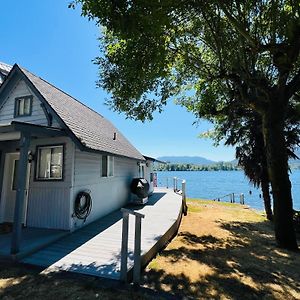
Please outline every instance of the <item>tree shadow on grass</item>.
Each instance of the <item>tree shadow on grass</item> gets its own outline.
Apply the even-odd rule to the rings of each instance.
[[[48,273],[42,273],[36,268],[29,268],[19,264],[14,266],[7,265],[4,272],[4,266],[2,263],[0,273],[0,300],[16,300],[31,299],[36,300],[41,299],[45,300],[62,299],[117,299],[121,300],[126,299],[160,299],[160,295],[150,290],[143,289],[139,290],[135,290],[130,285],[125,285],[119,281],[103,278],[99,278],[61,271]],[[72,270],[80,269],[84,273],[84,269],[89,272],[92,269],[97,269],[97,271],[101,271],[97,265],[91,264],[88,266],[74,265],[70,266]]]
[[[267,222],[250,223],[246,222],[233,222],[217,221],[219,228],[228,234],[224,237],[218,237],[211,235],[198,236],[192,232],[180,232],[178,236],[174,247],[168,247],[160,254],[158,266],[146,271],[144,277],[144,284],[158,290],[168,290],[180,297],[207,298],[219,299],[223,298],[238,299],[256,299],[269,298],[295,299],[300,298],[300,254],[277,248],[275,244],[271,225]],[[186,266],[194,266],[189,272]],[[166,262],[166,269],[160,262]]]

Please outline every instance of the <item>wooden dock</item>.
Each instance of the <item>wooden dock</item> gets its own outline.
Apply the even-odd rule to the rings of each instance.
[[[23,263],[41,266],[45,268],[44,272],[63,271],[67,271],[119,280],[120,278],[120,267],[122,224],[122,215],[121,211],[116,211],[76,231],[31,255],[22,260]],[[164,189],[158,188],[153,194],[146,205],[142,206],[132,206],[127,207],[145,215],[145,217],[142,222],[141,248],[142,260],[142,265],[146,265],[149,261],[166,243],[176,232],[180,223],[182,208],[182,197],[174,192],[170,189]],[[129,224],[129,237],[128,250],[129,254],[128,265],[128,272],[131,272],[133,266],[134,228],[134,217],[130,217]]]

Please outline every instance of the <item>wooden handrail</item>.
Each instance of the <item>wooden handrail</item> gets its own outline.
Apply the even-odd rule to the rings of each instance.
[[[134,263],[133,278],[133,282],[137,284],[140,282],[141,266],[141,219],[145,217],[145,215],[134,211],[129,209],[121,208],[121,211],[123,215],[122,230],[121,258],[121,277],[120,275],[122,281],[127,282],[127,274],[128,270],[127,266],[128,258],[128,246],[129,216],[130,214],[135,216],[135,225],[134,248]]]
[[[182,200],[183,208],[183,212],[185,216],[187,215],[187,211],[186,196],[186,180],[183,180],[182,183]]]

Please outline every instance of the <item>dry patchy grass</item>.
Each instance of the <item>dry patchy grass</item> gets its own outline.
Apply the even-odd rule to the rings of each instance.
[[[150,264],[144,274],[143,285],[158,291],[170,292],[177,298],[220,299],[300,299],[300,254],[276,248],[271,224],[266,221],[265,217],[245,206],[209,201],[189,200],[189,215],[183,218],[179,233],[175,239]],[[152,294],[144,290],[134,290],[129,287],[111,286],[104,284],[102,280],[85,277],[70,277],[63,274],[52,274],[42,275],[37,270],[19,266],[0,265],[0,298],[5,300],[36,299],[51,300],[70,299],[152,299],[165,298],[165,294]]]
[[[142,291],[137,291],[129,287],[118,285],[107,286],[101,279],[94,278],[92,277],[66,276],[66,274],[54,274],[42,275],[36,270],[23,267],[19,265],[18,266],[0,265],[0,300],[19,300],[23,299],[38,300],[55,300],[66,299],[71,300],[75,299],[77,300],[81,299],[85,300],[94,299],[104,300],[113,299],[119,300],[124,299],[158,299],[161,298]]]
[[[190,200],[188,217],[184,217],[177,237],[150,264],[144,273],[144,285],[159,290],[168,291],[180,297],[184,296],[194,298],[207,299],[300,299],[300,257],[299,253],[290,252],[282,249],[276,248],[272,226],[262,214],[239,204],[232,204],[209,201]]]

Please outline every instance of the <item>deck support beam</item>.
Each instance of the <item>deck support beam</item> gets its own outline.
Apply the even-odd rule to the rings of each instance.
[[[17,173],[17,185],[16,198],[14,212],[13,230],[11,244],[11,254],[16,254],[20,251],[21,236],[23,216],[23,212],[25,199],[26,178],[28,162],[28,153],[30,141],[30,133],[26,132],[22,132],[20,142],[20,154],[19,165]]]

